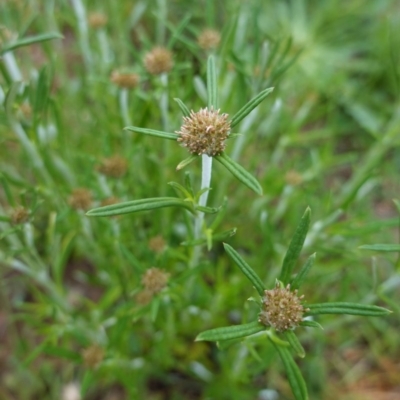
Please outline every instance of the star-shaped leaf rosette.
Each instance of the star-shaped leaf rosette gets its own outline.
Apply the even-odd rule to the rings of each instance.
[[[201,155],[202,161],[202,170],[201,187],[198,193],[191,194],[188,186],[184,187],[175,183],[170,184],[176,189],[180,197],[150,198],[130,201],[98,208],[90,210],[86,215],[93,216],[109,216],[167,207],[183,207],[198,217],[196,232],[201,230],[203,213],[215,213],[219,209],[206,207],[208,192],[210,188],[212,162],[213,158],[220,163],[241,182],[258,194],[262,194],[262,188],[256,178],[238,163],[233,160],[225,153],[226,142],[231,136],[231,130],[236,126],[272,92],[273,88],[266,88],[244,106],[231,118],[226,114],[219,111],[217,97],[217,82],[214,58],[210,55],[207,66],[207,87],[208,105],[197,112],[192,111],[179,99],[175,99],[183,115],[183,122],[179,130],[175,132],[168,132],[132,126],[123,129],[155,137],[175,141],[190,152],[190,156],[177,165],[177,169],[183,168]]]
[[[300,327],[310,327],[314,328],[321,327],[312,317],[321,314],[342,314],[366,316],[384,316],[392,312],[384,308],[372,305],[344,302],[338,302],[311,304],[306,303],[303,295],[299,295],[298,291],[314,262],[315,254],[311,255],[296,275],[291,275],[304,243],[310,222],[310,209],[307,208],[297,228],[284,258],[280,274],[273,288],[268,290],[255,272],[230,245],[224,244],[225,249],[229,256],[237,265],[255,288],[260,297],[259,303],[260,311],[256,320],[245,324],[213,329],[202,332],[197,336],[196,341],[213,341],[220,342],[243,338],[263,331],[274,346],[281,358],[291,387],[296,400],[308,400],[307,388],[300,371],[293,358],[293,353],[302,358],[305,356],[305,352],[295,333],[296,329]]]

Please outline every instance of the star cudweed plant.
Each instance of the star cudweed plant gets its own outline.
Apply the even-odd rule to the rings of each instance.
[[[383,316],[392,312],[384,308],[372,305],[344,302],[336,302],[312,304],[307,304],[304,295],[299,296],[298,292],[315,260],[315,254],[311,255],[297,274],[293,278],[292,273],[304,243],[310,222],[310,209],[307,208],[297,228],[284,258],[280,274],[273,289],[266,290],[264,284],[254,271],[230,245],[224,244],[225,249],[229,256],[238,266],[258,292],[260,311],[256,320],[246,324],[213,329],[202,332],[197,336],[196,341],[214,341],[221,342],[227,340],[238,339],[258,333],[264,332],[281,357],[291,387],[296,400],[308,400],[307,387],[299,369],[293,358],[293,353],[302,358],[305,356],[305,351],[295,333],[296,329],[300,327],[309,327],[316,328],[321,326],[310,317],[321,314],[341,314],[367,316]]]
[[[183,122],[181,128],[175,132],[168,132],[132,126],[126,127],[125,130],[174,141],[189,151],[190,156],[176,166],[179,171],[200,156],[202,159],[202,169],[201,188],[196,194],[191,190],[191,185],[187,183],[186,187],[174,182],[169,183],[178,193],[181,197],[165,197],[136,200],[111,205],[90,210],[86,215],[93,216],[109,216],[167,207],[182,207],[195,215],[195,240],[199,239],[204,220],[204,213],[215,213],[219,209],[207,207],[207,198],[210,187],[212,168],[212,160],[216,159],[220,163],[241,182],[258,194],[262,194],[262,189],[257,179],[239,164],[234,161],[225,153],[226,142],[231,136],[231,130],[265,99],[268,94],[272,92],[273,88],[266,88],[244,106],[231,118],[225,113],[221,113],[218,107],[217,83],[214,58],[210,55],[207,66],[207,86],[208,102],[207,107],[201,109],[197,112],[192,111],[179,99],[175,99],[183,115]]]

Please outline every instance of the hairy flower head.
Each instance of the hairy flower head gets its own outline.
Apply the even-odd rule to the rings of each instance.
[[[92,195],[90,191],[88,189],[84,188],[77,188],[72,191],[68,201],[70,206],[75,209],[78,210],[86,210],[91,207],[92,201]]]
[[[197,40],[200,47],[205,50],[209,50],[217,48],[220,42],[221,38],[221,36],[219,32],[213,29],[204,29],[199,35]]]
[[[152,267],[145,272],[142,277],[141,281],[146,290],[154,294],[159,292],[166,286],[169,276],[170,275],[163,270],[155,267]]]
[[[304,311],[307,311],[301,303],[304,296],[298,297],[297,290],[290,292],[290,285],[288,285],[284,288],[280,287],[279,283],[277,283],[275,288],[271,290],[265,290],[265,295],[263,299],[263,308],[259,316],[259,321],[265,325],[273,327],[276,331],[281,332],[291,329],[293,329],[299,325],[302,320]]]
[[[219,114],[219,110],[205,108],[195,113],[192,110],[188,117],[183,117],[184,122],[180,130],[176,132],[179,136],[177,140],[192,153],[200,155],[205,154],[209,156],[214,156],[219,154],[225,150],[225,143],[230,131],[230,121],[228,121],[228,114]]]
[[[109,177],[116,178],[120,178],[126,173],[128,168],[128,164],[127,160],[122,157],[117,155],[111,157],[103,159],[101,163],[98,168],[99,172]]]
[[[155,47],[149,52],[145,55],[144,60],[144,64],[146,69],[149,73],[154,75],[158,75],[165,72],[168,72],[172,69],[173,65],[172,53],[167,49],[163,47]]]
[[[138,75],[135,73],[127,71],[120,70],[116,70],[111,73],[111,77],[110,78],[111,82],[118,86],[118,87],[127,89],[131,89],[135,88],[138,84],[140,79]]]

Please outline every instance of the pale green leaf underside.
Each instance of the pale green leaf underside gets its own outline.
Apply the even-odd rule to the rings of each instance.
[[[368,305],[355,303],[343,302],[333,302],[331,303],[325,303],[313,304],[307,305],[308,311],[306,311],[306,315],[329,314],[346,314],[350,315],[371,316],[382,316],[387,315],[391,313],[391,311],[382,307],[377,306],[373,305]]]
[[[220,155],[213,157],[218,161],[230,172],[240,181],[252,190],[258,194],[262,196],[263,191],[261,186],[255,177],[247,171],[239,164],[234,161],[224,153],[221,153]]]
[[[305,351],[295,333],[291,330],[287,330],[285,333],[285,337],[286,339],[290,344],[292,348],[296,353],[299,357],[304,358],[305,356]]]
[[[267,88],[261,92],[254,98],[251,100],[246,104],[232,117],[231,124],[231,129],[235,126],[243,119],[254,109],[266,98],[268,94],[272,92],[274,88]]]
[[[124,128],[124,130],[132,131],[133,132],[140,133],[156,137],[172,140],[177,140],[179,136],[178,134],[174,133],[155,130],[151,129],[143,128],[133,126],[129,126]]]
[[[4,46],[2,50],[1,49],[1,54],[2,54],[20,47],[26,46],[42,42],[55,39],[63,39],[64,37],[60,33],[54,32],[49,32],[51,33],[46,33],[28,37],[19,39],[8,44]]]
[[[294,267],[297,260],[299,256],[305,240],[309,226],[310,222],[310,217],[311,211],[308,206],[303,215],[292,239],[284,259],[281,272],[279,279],[281,281],[286,285],[289,281]]]
[[[365,245],[359,246],[359,248],[365,250],[369,250],[383,252],[400,252],[400,244],[373,244],[371,245]]]
[[[207,87],[208,107],[209,109],[213,108],[214,110],[218,109],[217,88],[217,78],[216,74],[215,61],[213,56],[209,56],[207,66]]]
[[[261,297],[264,296],[265,287],[262,281],[256,273],[242,258],[230,245],[224,243],[225,250],[233,261],[237,264],[243,273],[254,286]]]
[[[299,368],[295,362],[291,354],[290,350],[286,347],[281,346],[277,345],[271,339],[271,341],[278,352],[283,363],[287,376],[290,385],[293,393],[296,400],[308,400],[308,396],[306,384]]]
[[[266,329],[266,327],[257,321],[245,324],[226,327],[217,328],[205,331],[201,333],[196,337],[195,341],[219,341],[239,338],[248,336],[259,332]]]
[[[180,199],[172,197],[162,197],[158,198],[152,198],[130,201],[97,208],[91,210],[86,213],[86,215],[95,217],[99,217],[112,216],[156,209],[167,207],[179,207],[184,208],[192,212],[194,212],[192,205],[190,203]]]

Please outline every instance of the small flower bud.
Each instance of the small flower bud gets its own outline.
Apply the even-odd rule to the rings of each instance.
[[[29,211],[25,208],[22,206],[18,206],[11,211],[11,216],[10,214],[12,224],[17,225],[22,224],[28,221],[29,219]]]
[[[144,60],[144,64],[146,69],[150,74],[157,75],[161,74],[165,72],[169,72],[172,69],[173,65],[172,53],[168,49],[161,47],[155,47],[149,52],[145,55]]]
[[[88,21],[89,26],[94,29],[98,29],[103,27],[107,24],[108,20],[107,16],[104,14],[100,12],[94,12],[89,14]]]
[[[94,344],[87,348],[82,351],[82,355],[84,363],[85,366],[89,368],[94,368],[103,360],[104,356],[104,349],[102,348],[98,345]]]
[[[121,88],[130,89],[136,88],[139,82],[139,76],[135,73],[131,72],[127,72],[115,70],[111,73],[111,77],[110,78],[111,82]]]
[[[211,50],[217,48],[220,42],[221,38],[220,33],[217,31],[213,29],[204,29],[199,35],[197,40],[200,47],[204,50]]]
[[[263,309],[259,315],[259,321],[265,325],[273,327],[276,331],[281,332],[291,329],[293,329],[299,325],[302,320],[303,314],[308,309],[304,309],[301,303],[303,296],[298,297],[297,290],[290,292],[290,284],[285,288],[281,288],[277,282],[275,289],[271,290],[265,290],[265,296],[263,299]]]
[[[162,236],[158,235],[149,240],[149,248],[156,253],[162,253],[164,250],[166,246],[166,243]]]
[[[156,267],[152,267],[143,274],[142,279],[142,283],[146,290],[154,294],[159,292],[166,286],[169,276],[169,274],[162,270]]]
[[[153,293],[150,291],[146,289],[144,289],[136,294],[135,299],[138,304],[144,306],[148,304],[149,304],[153,297]]]
[[[101,164],[98,168],[99,172],[109,177],[115,178],[119,178],[123,176],[127,172],[128,164],[127,160],[117,155],[112,157],[103,159]]]
[[[183,117],[184,122],[180,130],[176,132],[179,136],[177,140],[181,143],[183,147],[187,147],[190,153],[201,155],[206,154],[209,156],[214,156],[219,154],[225,150],[225,143],[230,131],[230,121],[228,121],[228,114],[219,114],[219,110],[204,108],[197,112],[191,112],[189,117]]]
[[[78,188],[74,189],[70,196],[68,201],[70,206],[75,209],[78,210],[86,210],[91,206],[92,202],[92,195],[90,191],[88,189],[84,188]]]

